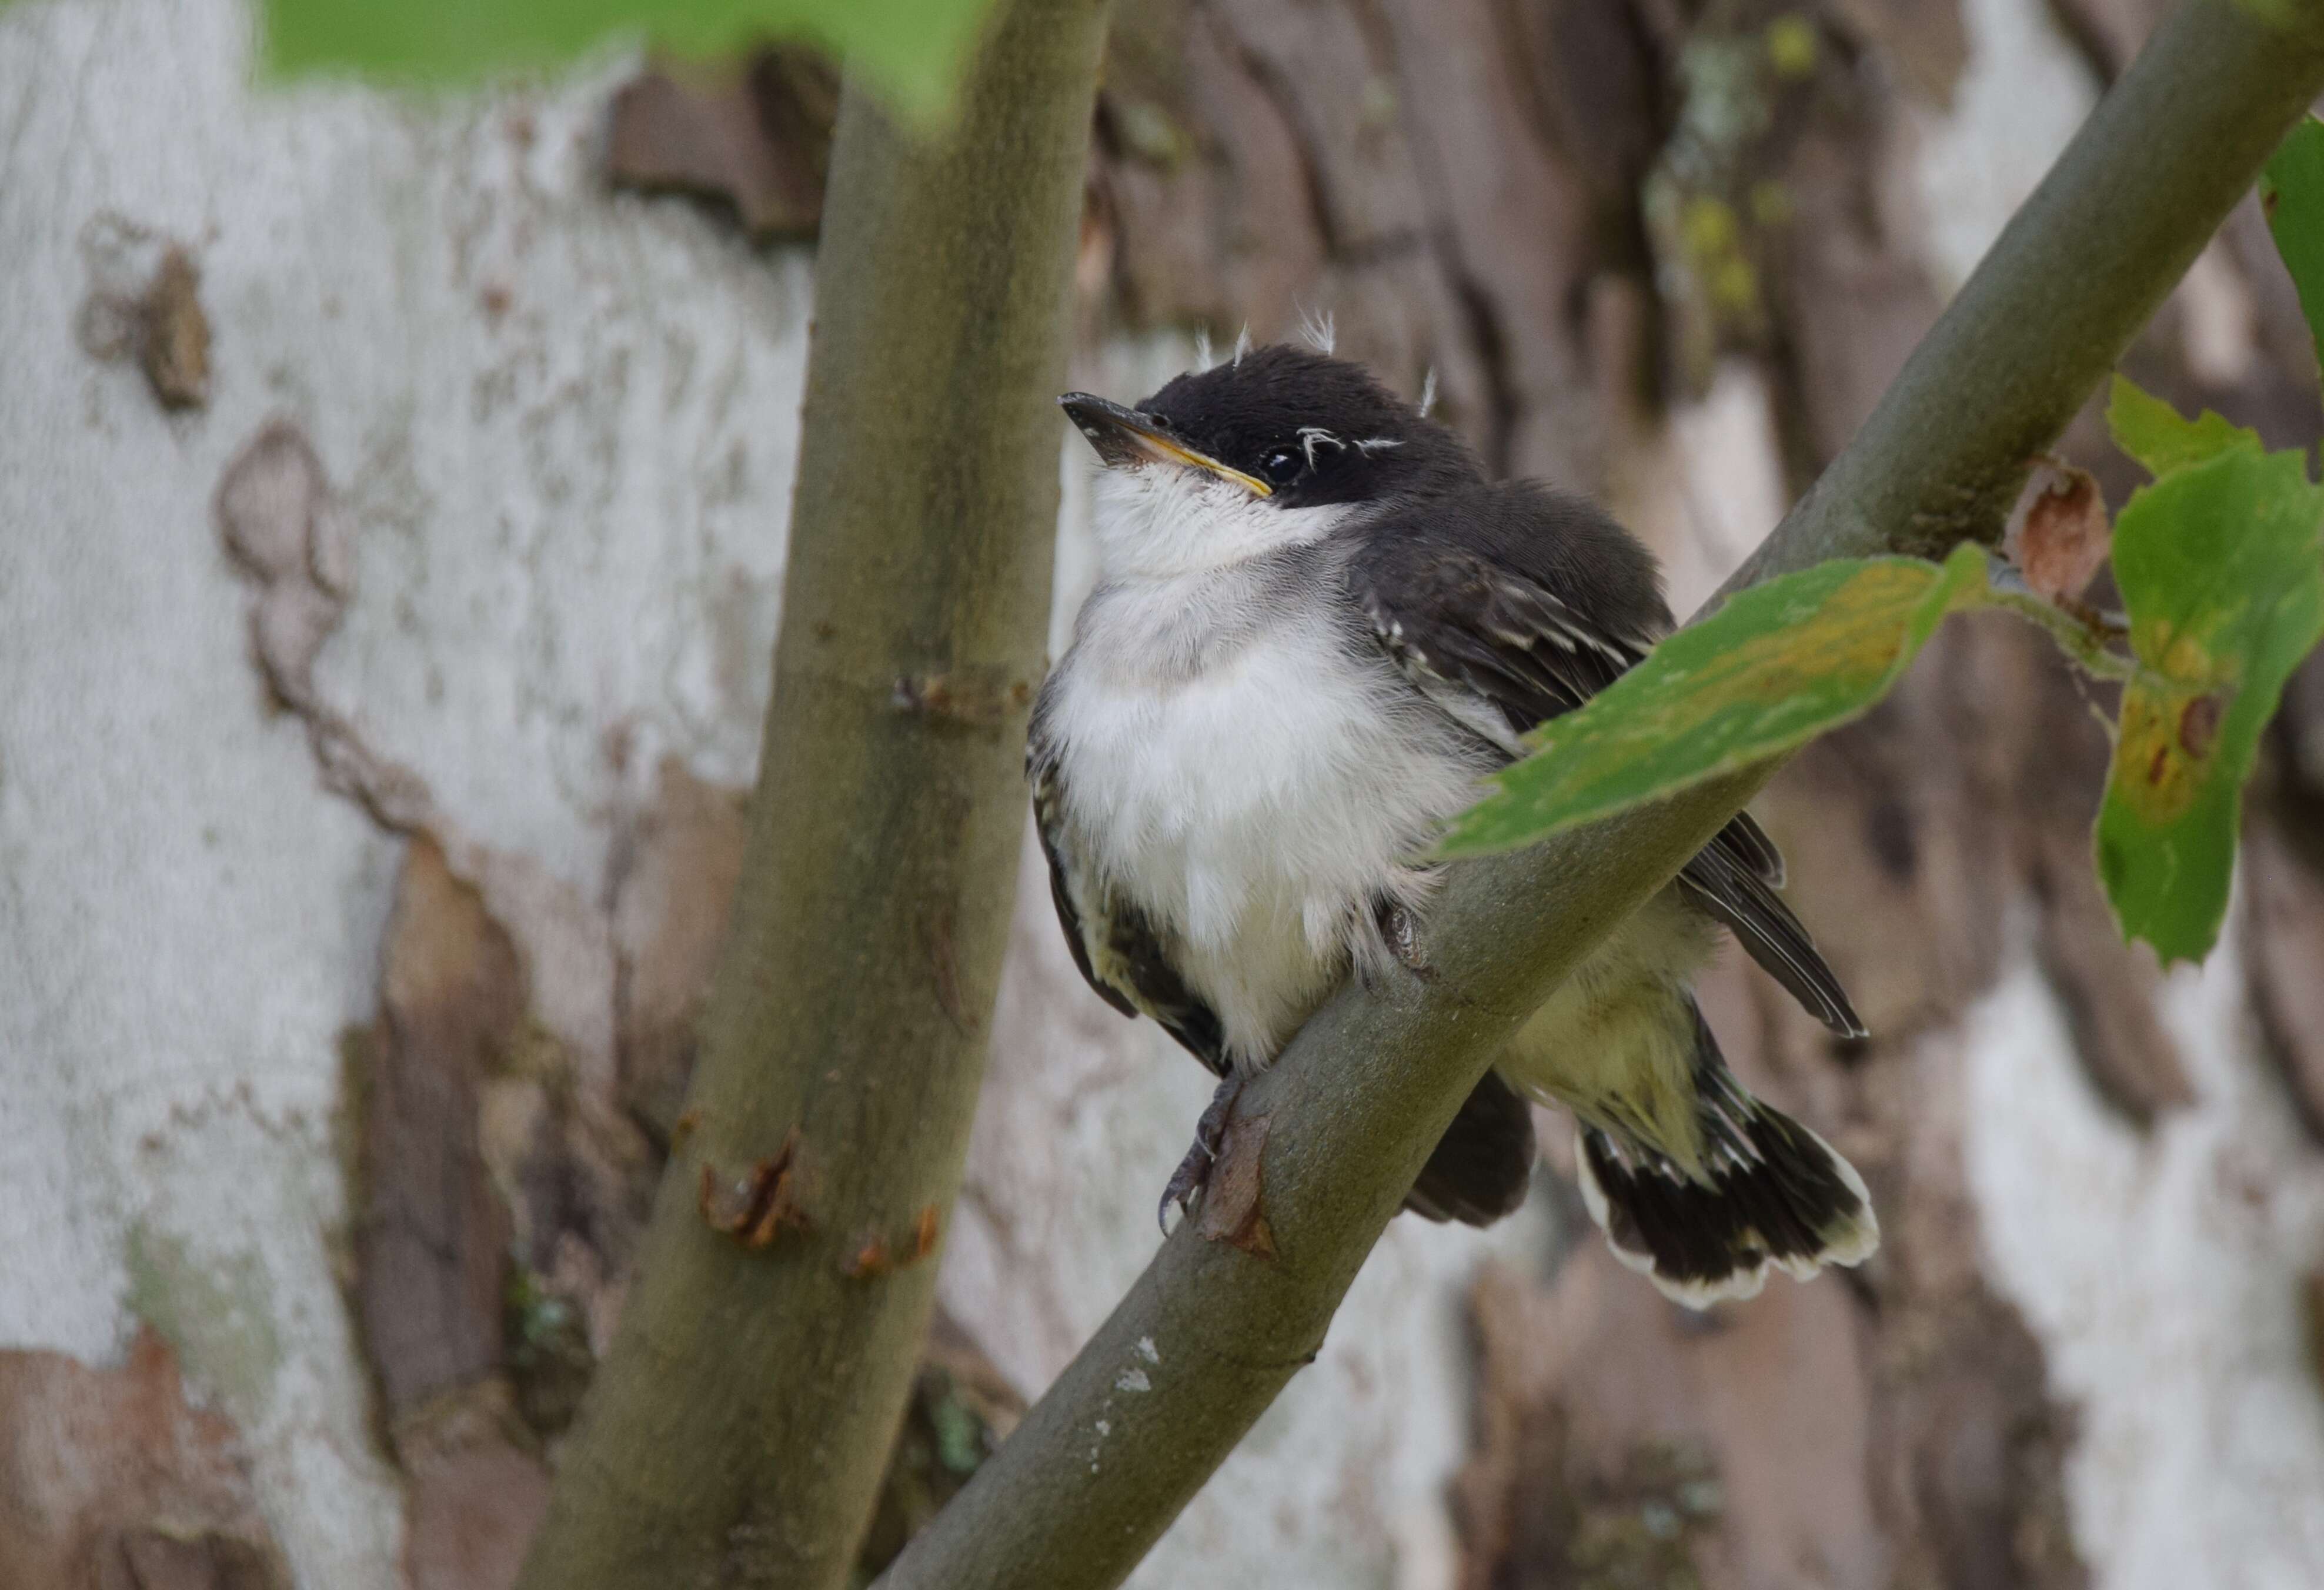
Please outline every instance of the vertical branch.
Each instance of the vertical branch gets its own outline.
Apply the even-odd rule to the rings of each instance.
[[[918,144],[851,85],[835,136],[781,631],[744,872],[688,1103],[616,1342],[599,1374],[521,1583],[537,1590],[758,1582],[807,1587],[844,1583],[875,1495],[932,1300],[933,1258],[964,1160],[1020,845],[1022,729],[1042,665],[1056,509],[1056,409],[1068,339],[1068,286],[1104,12],[1102,0],[1010,0],[996,21],[948,142]]]

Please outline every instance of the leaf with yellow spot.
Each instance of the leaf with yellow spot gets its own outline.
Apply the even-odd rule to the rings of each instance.
[[[2131,644],[2144,671],[2126,685],[2112,768],[2095,836],[2098,870],[2126,937],[2146,939],[2166,961],[2201,959],[2216,942],[2232,878],[2242,788],[2287,676],[2324,633],[2324,491],[2310,483],[2301,454],[2265,454],[2250,434],[2199,462],[2181,464],[2135,495],[2117,518],[2114,544],[2115,572],[2131,621]]]
[[[1456,820],[1438,849],[1446,857],[1510,849],[1778,755],[1861,714],[1888,692],[1947,613],[1991,601],[1983,549],[1964,545],[1941,565],[1901,556],[1829,562],[1748,590],[1698,623],[1676,632],[1601,694],[1536,731],[1534,753],[1499,774],[1496,792]]]

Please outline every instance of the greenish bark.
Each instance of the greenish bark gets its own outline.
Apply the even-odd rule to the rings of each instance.
[[[883,1590],[1084,1590],[1118,1584],[1323,1340],[1333,1310],[1441,1133],[1503,1040],[1623,916],[1667,881],[1775,771],[1771,764],[1518,853],[1459,867],[1433,908],[1423,947],[1434,974],[1342,989],[1241,1098],[1239,1119],[1265,1122],[1261,1206],[1280,1256],[1272,1264],[1183,1227],[1003,1448],[882,1578]],[[2173,284],[2324,81],[2324,5],[2273,4],[2280,23],[2234,0],[2193,0],[2163,26],[2001,238],[1857,437],[1729,588],[1839,556],[1901,551],[1938,557],[1963,539],[1993,540],[2034,455],[2050,444]]]
[[[744,872],[688,1101],[616,1342],[600,1371],[521,1583],[536,1590],[750,1584],[832,1586],[846,1580],[907,1394],[932,1300],[934,1253],[962,1173],[1025,823],[1020,747],[1042,666],[1056,504],[1057,411],[1069,335],[1069,285],[1104,14],[1102,0],[1015,0],[1006,6],[964,94],[961,121],[942,146],[915,142],[851,85],[835,135],[780,638]]]

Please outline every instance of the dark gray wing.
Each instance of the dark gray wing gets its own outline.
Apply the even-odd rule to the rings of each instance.
[[[1412,683],[1457,720],[1513,756],[1522,733],[1581,704],[1639,660],[1669,626],[1650,556],[1589,504],[1514,483],[1485,489],[1379,519],[1361,531],[1347,565],[1347,585],[1383,649]],[[1775,892],[1784,878],[1781,853],[1748,813],[1740,814],[1681,871],[1680,883],[1704,909],[1733,932],[1754,959],[1834,1033],[1864,1036],[1864,1026],[1804,928]],[[1445,531],[1457,514],[1463,532],[1457,543]]]
[[[1835,973],[1821,955],[1803,925],[1775,894],[1769,879],[1737,855],[1743,846],[1733,841],[1737,825],[1732,824],[1682,869],[1679,880],[1695,900],[1732,932],[1755,960],[1793,995],[1802,1006],[1840,1037],[1861,1037],[1868,1034]],[[1772,850],[1772,843],[1752,825],[1758,841]]]
[[[1074,863],[1065,841],[1057,758],[1043,732],[1043,714],[1037,709],[1028,751],[1028,777],[1032,786],[1037,828],[1049,868],[1052,897],[1069,950],[1081,973],[1101,997],[1126,1016],[1149,1016],[1213,1072],[1223,1076],[1226,1069],[1222,1026],[1214,1012],[1189,989],[1169,960],[1162,940],[1141,912],[1085,877]]]

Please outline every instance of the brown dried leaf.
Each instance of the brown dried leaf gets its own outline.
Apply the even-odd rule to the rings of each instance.
[[[151,1590],[288,1590],[290,1574],[254,1502],[238,1431],[224,1415],[189,1406],[170,1345],[149,1327],[133,1339],[126,1362],[117,1369],[91,1368],[65,1355],[40,1350],[0,1349],[0,1585],[139,1587]]]
[[[1279,1255],[1263,1206],[1263,1154],[1272,1117],[1232,1117],[1225,1128],[1220,1152],[1202,1196],[1196,1228],[1205,1239],[1227,1243],[1259,1258],[1272,1261]]]
[[[2038,464],[2006,533],[2004,551],[2034,592],[2052,602],[2073,600],[2087,586],[2109,555],[2112,528],[2102,491],[2089,472],[2051,457]]]

